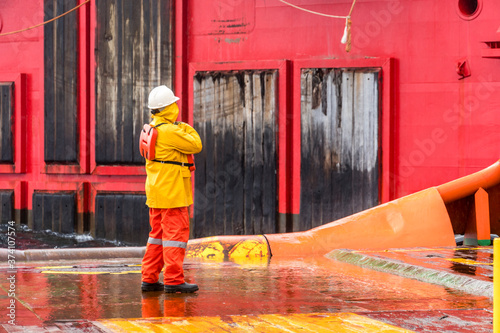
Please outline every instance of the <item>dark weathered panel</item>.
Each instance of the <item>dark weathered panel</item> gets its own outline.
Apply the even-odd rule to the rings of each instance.
[[[0,191],[0,219],[1,217],[0,223],[6,223],[14,220],[14,192],[12,191]]]
[[[13,124],[14,104],[14,83],[0,83],[0,163],[13,163],[13,137],[12,128]]]
[[[66,233],[72,233],[75,231],[76,213],[76,195],[73,193],[53,193],[35,192],[33,195],[33,230],[51,230],[55,232]]]
[[[96,228],[95,233],[97,238],[125,242],[129,244],[140,245],[145,245],[147,241],[150,229],[149,224],[149,211],[147,206],[145,205],[146,199],[145,195],[133,194],[114,194],[100,194],[96,196],[95,212]]]
[[[99,0],[97,6],[96,56],[96,164],[143,164],[144,160],[139,153],[138,138],[143,125],[151,120],[147,108],[147,98],[151,89],[162,84],[172,87],[173,78],[173,42],[172,1],[164,0],[132,1],[124,0]]]
[[[369,69],[352,70],[344,69],[322,69],[303,69],[301,76],[301,204],[299,230],[306,230],[358,212],[378,204],[378,151],[379,147],[378,130],[379,97],[378,86],[378,71]]]
[[[77,12],[73,12],[57,20],[44,26],[44,122],[45,126],[44,137],[45,163],[76,163],[78,159],[78,140],[77,121],[78,117],[77,100],[77,75],[78,63],[77,59],[78,43],[78,17]],[[44,7],[45,21],[74,8],[79,2],[75,0],[44,0]]]
[[[198,72],[194,81],[194,127],[199,133],[204,146],[202,152],[195,157],[197,168],[195,174],[194,237],[229,234],[251,234],[272,233],[276,231],[276,209],[277,201],[275,119],[277,112],[277,72],[273,70],[263,71],[220,72]]]

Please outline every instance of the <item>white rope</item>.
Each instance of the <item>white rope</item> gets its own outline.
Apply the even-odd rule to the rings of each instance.
[[[343,19],[347,19],[350,18],[350,15],[346,16],[342,16],[326,14],[310,10],[300,7],[283,0],[278,0],[281,2],[292,7],[309,13],[322,16],[333,18]]]
[[[341,40],[341,44],[346,44],[346,51],[350,53],[351,47],[351,15],[353,11],[356,0],[353,0],[348,16],[342,16],[326,14],[306,9],[292,4],[284,0],[278,0],[287,5],[300,10],[313,14],[332,18],[345,19],[345,24],[344,33]]]

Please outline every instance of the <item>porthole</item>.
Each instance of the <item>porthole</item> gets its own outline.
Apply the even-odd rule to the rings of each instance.
[[[460,17],[465,20],[470,20],[474,19],[480,14],[482,7],[482,0],[458,0],[458,4],[457,11]]]

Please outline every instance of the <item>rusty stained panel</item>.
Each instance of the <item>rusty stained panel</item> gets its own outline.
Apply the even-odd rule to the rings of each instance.
[[[299,225],[294,227],[294,231],[306,230],[378,205],[379,169],[378,151],[379,145],[378,113],[379,113],[378,69],[361,69],[357,70],[325,68],[303,69],[301,75],[301,208]]]
[[[77,88],[78,80],[77,76],[78,62],[78,16],[75,11],[57,20],[44,26],[44,127],[44,158],[46,163],[76,163],[78,159],[78,127]],[[44,6],[45,20],[55,17],[73,8],[79,3],[75,0],[44,0]]]
[[[255,27],[255,0],[236,1],[232,0],[224,0],[220,1],[211,1],[201,6],[195,1],[188,5],[193,17],[199,18],[189,26],[190,32],[194,35],[213,35],[220,36],[218,40],[222,40],[226,43],[238,43],[245,37],[241,36],[252,32]]]
[[[147,99],[151,89],[162,84],[172,87],[173,79],[173,28],[172,1],[164,0],[136,1],[116,0],[101,0],[97,3],[96,57],[96,163],[102,165],[118,164],[125,165],[142,165],[144,161],[139,152],[138,139],[142,126],[150,121],[150,114],[147,108]]]
[[[13,153],[13,136],[12,129],[13,125],[14,103],[14,83],[10,82],[0,82],[0,145],[0,163],[12,163],[14,158]]]
[[[276,232],[277,187],[276,172],[276,122],[275,117],[277,113],[277,70],[255,70],[251,71],[209,72],[197,72],[194,81],[194,127],[199,133],[204,146],[202,152],[196,155],[194,222],[193,233],[194,238],[216,235],[234,235],[272,233]]]

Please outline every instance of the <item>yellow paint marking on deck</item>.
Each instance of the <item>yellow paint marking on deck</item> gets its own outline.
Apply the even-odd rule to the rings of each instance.
[[[493,265],[493,263],[478,262],[470,259],[458,258],[448,258],[446,260],[464,264],[467,265]]]
[[[260,316],[245,316],[243,315],[238,317],[233,326],[235,326],[240,330],[248,332],[256,331],[257,332],[268,332],[272,333],[293,332],[280,325],[275,324],[271,324]]]
[[[35,267],[36,269],[40,269],[44,270],[40,273],[49,274],[72,274],[76,275],[80,274],[85,275],[111,274],[135,274],[142,272],[139,270],[133,270],[117,272],[105,271],[69,271],[57,270],[60,269],[65,269],[70,268],[75,269],[79,266],[72,265],[70,266],[49,266]],[[132,264],[124,266],[117,267],[117,268],[130,267],[141,267],[143,264]]]
[[[47,274],[74,274],[79,275],[77,274],[86,275],[91,275],[106,274],[110,274],[110,272],[87,272],[69,271],[54,271],[50,270],[48,271],[43,271],[40,273]]]
[[[115,272],[109,273],[112,274],[130,274],[141,273],[141,271],[140,270],[136,270],[134,271],[129,271]]]
[[[248,315],[220,317],[185,317],[179,318],[175,317],[130,319],[114,319],[100,320],[99,324],[114,332],[127,332],[131,331],[138,332],[208,332],[247,332],[251,331],[266,332],[334,332],[342,333],[346,332],[413,332],[366,317],[352,313],[313,313],[309,314],[294,314],[282,315],[278,314],[256,315]]]
[[[313,317],[302,315],[291,314],[280,318],[267,317],[269,322],[273,324],[278,324],[282,327],[291,328],[292,332],[299,330],[305,332],[315,332],[319,333],[326,332],[331,332],[331,328],[334,327],[336,332],[343,332],[343,314],[337,314],[333,316],[317,314],[312,314]],[[355,325],[354,327],[365,328],[359,325]]]
[[[131,331],[138,332],[188,332],[192,333],[205,332],[217,332],[218,329],[226,332],[234,329],[229,324],[223,321],[218,317],[204,317],[182,318],[168,317],[164,318],[132,319],[130,320],[122,319],[112,320],[101,320],[100,324],[106,328],[115,332],[127,332]]]
[[[102,323],[106,328],[115,332],[150,332],[155,331],[151,326],[146,323],[132,321],[122,320],[118,320],[114,321],[110,321],[106,323]]]
[[[400,332],[411,332],[388,324],[365,317],[351,313],[324,314],[318,313],[311,314],[292,314],[284,316],[268,315],[261,315],[260,318],[265,320],[274,326],[278,326],[286,329],[292,332],[313,332],[317,333],[326,332]]]
[[[320,321],[312,323],[308,318],[295,318],[294,315],[279,316],[275,315],[259,315],[260,319],[265,320],[268,324],[280,329],[286,332],[315,332],[320,333],[326,331],[316,324]],[[331,329],[326,332],[331,332],[334,327],[337,332],[339,327],[330,324]],[[334,320],[338,317],[336,313],[335,317],[328,317]],[[298,315],[303,317],[305,315]]]
[[[165,327],[171,332],[191,332],[195,333],[208,332],[214,332],[221,331],[225,332],[229,331],[238,330],[238,327],[233,323],[227,322],[223,320],[219,317],[195,317],[191,318],[183,318],[180,321],[179,318],[167,318],[172,320],[170,323],[166,322],[157,325]]]
[[[140,270],[126,271],[117,272],[113,272],[105,271],[107,272],[99,271],[66,271],[50,270],[46,270],[41,272],[41,273],[46,274],[63,274],[84,275],[95,275],[110,274],[114,275],[127,274],[140,274],[141,272]]]

